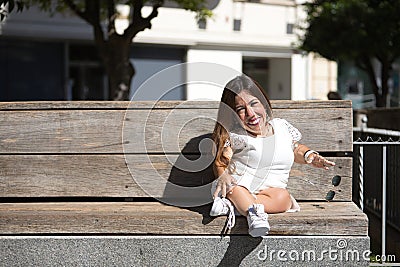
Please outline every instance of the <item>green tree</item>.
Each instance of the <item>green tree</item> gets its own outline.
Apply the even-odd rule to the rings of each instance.
[[[165,4],[165,0],[68,0],[0,0],[0,20],[3,20],[9,12],[13,12],[14,10],[21,11],[32,6],[37,6],[42,10],[52,14],[57,13],[72,12],[77,16],[87,22],[93,28],[94,40],[109,79],[110,91],[110,96],[115,100],[128,100],[131,81],[135,73],[134,68],[129,59],[131,45],[134,38],[138,33],[147,29],[151,29],[151,22],[153,18],[157,17],[159,8]],[[207,9],[205,0],[172,0],[180,7],[186,10],[196,12],[197,19],[203,19],[211,16],[211,11]],[[129,5],[131,10],[129,20],[129,25],[122,34],[117,34],[115,26],[115,21],[118,15],[116,9],[116,4],[122,4]],[[146,4],[152,6],[152,11],[148,16],[143,17],[141,11]]]
[[[386,106],[386,100],[389,89],[389,80],[393,64],[400,56],[400,0],[315,0],[304,4],[307,15],[304,28],[303,26],[304,34],[299,38],[300,42],[298,47],[302,50],[309,52],[315,52],[330,60],[354,62],[356,66],[367,73],[376,98],[376,107],[382,107]],[[374,61],[379,62],[380,68],[374,68]]]

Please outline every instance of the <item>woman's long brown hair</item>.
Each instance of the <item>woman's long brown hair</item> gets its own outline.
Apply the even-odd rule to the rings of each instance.
[[[216,166],[228,167],[229,159],[223,156],[223,151],[225,143],[230,138],[228,133],[234,130],[234,129],[241,128],[241,123],[235,111],[235,98],[241,91],[246,91],[259,99],[265,108],[268,116],[272,119],[272,112],[269,98],[261,86],[256,81],[243,74],[236,77],[227,83],[223,91],[219,107],[217,121],[213,133],[212,138],[216,146],[215,161]]]

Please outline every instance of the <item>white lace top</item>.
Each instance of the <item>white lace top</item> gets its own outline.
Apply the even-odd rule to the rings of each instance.
[[[264,189],[271,187],[286,188],[290,170],[294,161],[293,144],[301,139],[301,133],[292,125],[284,119],[275,118],[269,122],[274,130],[274,135],[267,137],[255,137],[234,133],[230,133],[230,138],[225,145],[231,147],[233,151],[233,155],[228,169],[231,171],[231,175],[237,180],[238,184],[247,188],[250,192],[255,194]]]

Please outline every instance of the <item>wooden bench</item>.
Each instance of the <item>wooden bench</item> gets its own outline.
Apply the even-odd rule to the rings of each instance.
[[[20,265],[131,265],[202,266],[265,265],[269,262],[311,266],[336,266],[340,265],[369,266],[364,257],[369,249],[368,226],[367,218],[352,201],[352,110],[350,101],[273,101],[274,116],[287,119],[303,133],[302,142],[336,162],[336,166],[328,171],[294,163],[288,188],[302,208],[298,213],[270,214],[271,233],[267,238],[251,238],[247,233],[248,229],[245,217],[237,217],[235,226],[230,232],[225,229],[225,217],[212,218],[208,216],[210,204],[193,207],[192,203],[211,202],[211,194],[198,201],[191,202],[190,194],[176,195],[174,190],[169,191],[167,182],[193,188],[209,183],[213,179],[210,167],[194,172],[181,170],[177,163],[182,160],[187,164],[200,157],[199,146],[202,140],[208,140],[213,129],[219,102],[189,102],[166,101],[162,102],[30,102],[0,103],[0,260],[5,266]],[[324,197],[330,189],[336,192],[334,200],[328,203]],[[333,188],[331,181],[336,174],[342,177],[340,185]],[[160,201],[187,203],[185,207],[166,205]],[[209,153],[206,146],[204,156]],[[154,186],[157,190],[149,192]]]

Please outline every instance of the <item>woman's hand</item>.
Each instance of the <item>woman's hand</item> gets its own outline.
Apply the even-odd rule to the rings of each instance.
[[[332,166],[335,166],[335,163],[326,159],[322,156],[318,154],[314,153],[312,153],[308,158],[308,163],[317,168],[323,168],[327,170]]]
[[[234,186],[238,184],[237,183],[235,179],[230,175],[228,173],[224,172],[217,180],[217,184],[216,189],[213,195],[213,198],[216,198],[221,191],[221,197],[226,197],[227,192]]]
[[[231,159],[233,155],[233,151],[231,147],[225,147],[223,150],[222,155],[229,160]]]

